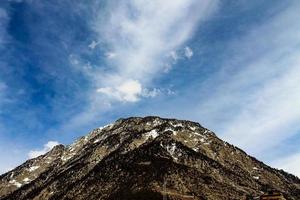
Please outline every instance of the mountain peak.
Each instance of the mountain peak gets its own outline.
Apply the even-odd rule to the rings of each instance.
[[[270,167],[250,156],[240,149],[220,139],[212,132],[195,122],[185,120],[167,119],[154,116],[148,117],[138,117],[122,118],[111,124],[95,129],[87,135],[80,138],[72,144],[67,146],[59,145],[46,154],[26,162],[22,165],[0,177],[0,199],[127,199],[236,199],[256,198],[270,190],[275,190],[285,195],[287,199],[300,199],[300,180],[294,176]]]

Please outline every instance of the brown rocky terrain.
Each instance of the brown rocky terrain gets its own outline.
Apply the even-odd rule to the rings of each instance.
[[[74,200],[99,199],[108,200],[163,199],[182,200],[189,199],[208,200],[255,199],[268,190],[279,190],[288,200],[300,200],[300,180],[296,177],[281,170],[274,169],[248,155],[240,149],[219,139],[215,134],[197,123],[183,120],[169,119],[164,119],[157,117],[136,118],[121,119],[112,124],[94,130],[86,136],[79,139],[73,144],[68,146],[58,145],[46,154],[30,160],[18,167],[0,176],[0,200],[22,200],[29,199],[42,200],[51,199]]]

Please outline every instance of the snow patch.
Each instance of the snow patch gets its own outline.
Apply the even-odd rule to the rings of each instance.
[[[72,152],[75,150],[75,146],[72,146],[69,151]]]
[[[196,127],[192,126],[188,128],[191,129],[193,131],[194,131],[198,128]]]
[[[96,128],[98,129],[96,130],[100,131],[106,128],[110,128],[114,126],[114,123],[111,123],[104,126]]]
[[[171,155],[174,160],[177,161],[178,159],[175,155],[176,145],[177,144],[173,143],[170,145],[166,146],[166,148],[167,152]]]
[[[253,176],[254,179],[259,180],[260,177],[258,176]]]
[[[15,180],[10,180],[9,183],[19,188],[20,187],[23,185]]]
[[[160,125],[161,123],[162,122],[158,119],[156,119],[153,121],[153,125],[156,126]]]
[[[93,142],[94,144],[99,142],[100,140],[101,139],[97,139]]]
[[[151,131],[146,133],[146,135],[148,138],[151,137],[154,139],[160,135],[158,134],[157,130],[154,129],[152,130]]]
[[[171,122],[171,125],[174,127],[183,127],[183,124],[182,123],[178,123],[176,124],[173,122]]]
[[[40,166],[32,166],[27,170],[30,172],[32,172],[38,169]]]
[[[151,126],[151,123],[150,122],[146,122],[147,127],[148,126]]]
[[[196,147],[195,147],[192,149],[196,152],[198,152],[199,149]]]
[[[195,135],[202,136],[201,134],[197,132],[193,132]]]
[[[110,123],[112,124],[108,124],[102,127],[102,129],[108,128],[112,128],[114,125],[114,123]]]
[[[85,136],[84,139],[85,142],[89,141],[88,140],[88,136]]]
[[[26,185],[27,184],[32,181],[30,179],[26,177],[26,178],[23,179],[23,181]]]
[[[164,131],[164,132],[169,131],[171,131],[175,137],[177,135],[177,131],[174,130],[170,128],[166,128]]]
[[[70,159],[71,158],[73,157],[71,156],[62,156],[61,159],[62,161],[66,161]]]

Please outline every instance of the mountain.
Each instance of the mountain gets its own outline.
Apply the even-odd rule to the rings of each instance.
[[[74,199],[79,200],[94,199],[113,200],[160,199],[185,200],[189,199],[212,200],[254,199],[270,190],[280,191],[286,199],[295,200],[300,200],[300,180],[295,176],[270,167],[250,156],[240,149],[220,139],[212,132],[197,123],[189,121],[172,119],[164,119],[156,117],[118,119],[115,123],[94,130],[86,136],[79,139],[73,144],[68,146],[58,145],[49,152],[36,158],[29,160],[20,166],[0,176],[0,200],[23,200],[27,199],[58,200],[69,200]]]

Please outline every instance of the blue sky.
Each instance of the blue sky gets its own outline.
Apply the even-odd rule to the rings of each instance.
[[[300,154],[300,23],[300,1],[260,0],[178,0],[152,1],[134,0],[130,1],[102,0],[77,1],[71,0],[53,0],[49,1],[27,0],[2,0],[0,7],[0,172],[5,172],[29,158],[44,152],[57,143],[69,144],[78,137],[86,134],[92,129],[112,122],[121,117],[155,115],[197,121],[206,127],[216,132],[219,137],[242,148],[252,155],[273,166],[284,169],[299,176]]]

